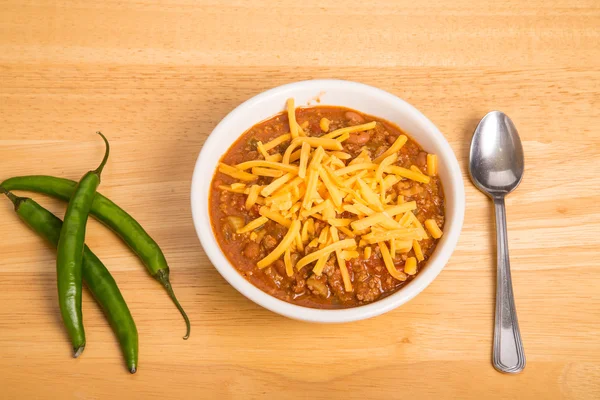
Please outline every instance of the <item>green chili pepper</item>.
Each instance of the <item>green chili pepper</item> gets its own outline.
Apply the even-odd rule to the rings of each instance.
[[[113,202],[101,194],[97,192],[89,213],[112,230],[135,252],[142,261],[153,278],[157,280],[165,289],[185,320],[187,330],[184,339],[188,339],[190,332],[190,321],[175,295],[169,279],[170,274],[168,265],[164,255],[158,245],[135,219]],[[48,195],[68,202],[75,190],[77,183],[71,180],[49,176],[24,176],[11,178],[4,181],[0,185],[8,190],[25,190]]]
[[[106,147],[104,158],[98,168],[85,174],[77,185],[69,203],[66,211],[57,249],[57,280],[59,305],[64,323],[73,345],[74,357],[78,357],[84,350],[86,341],[82,318],[81,306],[82,284],[81,268],[88,215],[97,189],[100,183],[100,175],[108,159],[110,149],[108,141],[101,133],[97,132],[104,140]]]
[[[132,373],[136,373],[138,362],[138,335],[136,326],[128,307],[115,281],[104,265],[88,247],[84,245],[82,267],[82,276],[83,280],[104,312],[119,341],[128,370]],[[63,224],[60,219],[31,199],[16,196],[0,187],[0,192],[4,192],[13,203],[17,214],[30,228],[54,246],[58,247],[61,229]]]

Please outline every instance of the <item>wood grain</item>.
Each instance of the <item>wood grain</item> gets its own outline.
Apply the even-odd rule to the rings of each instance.
[[[140,336],[140,369],[133,377],[125,372],[116,340],[90,295],[83,296],[88,345],[81,359],[72,360],[57,308],[53,252],[17,220],[8,202],[0,203],[0,380],[4,398],[157,398],[282,399],[469,398],[599,399],[600,395],[600,310],[598,251],[600,247],[600,45],[600,4],[597,0],[457,1],[360,0],[247,1],[185,0],[29,1],[4,0],[0,7],[0,179],[22,174],[51,174],[77,179],[101,158],[103,146],[93,133],[100,129],[110,137],[113,149],[100,190],[133,214],[160,243],[171,265],[173,284],[193,323],[191,339],[183,342],[184,324],[167,297],[126,247],[95,220],[90,222],[87,242],[112,271],[136,319]],[[193,165],[204,140],[221,118],[245,99],[277,85],[310,78],[342,78],[374,85],[404,98],[425,113],[446,134],[465,172],[469,139],[480,117],[495,108],[510,114],[524,141],[527,162],[524,182],[507,201],[514,288],[528,365],[518,376],[499,375],[491,366],[495,273],[492,211],[490,202],[469,184],[466,174],[467,210],[463,233],[453,257],[441,275],[419,296],[399,309],[372,320],[333,326],[305,324],[280,317],[255,305],[232,289],[210,265],[191,224],[189,189]],[[64,204],[39,196],[34,197],[61,216]]]

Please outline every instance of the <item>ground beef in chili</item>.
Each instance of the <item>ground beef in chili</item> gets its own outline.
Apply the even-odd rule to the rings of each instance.
[[[286,228],[272,221],[266,222],[252,241],[249,234],[237,234],[228,217],[241,217],[245,224],[259,216],[258,205],[246,211],[245,204],[246,195],[222,190],[218,186],[236,183],[234,179],[217,171],[213,179],[210,203],[210,212],[214,233],[221,248],[233,266],[248,280],[262,290],[282,300],[302,306],[333,309],[354,307],[375,301],[393,293],[412,280],[414,275],[402,282],[393,278],[385,267],[378,247],[373,245],[370,257],[364,260],[364,255],[346,262],[353,288],[352,292],[345,292],[340,271],[335,265],[335,257],[331,257],[320,276],[313,275],[311,264],[288,277],[281,259],[263,269],[258,269],[255,264],[275,248],[286,232]],[[318,137],[324,134],[319,123],[323,117],[329,120],[329,131],[372,121],[378,122],[373,130],[352,134],[344,143],[344,152],[356,157],[365,147],[373,159],[385,152],[402,132],[399,128],[390,122],[341,107],[319,106],[296,109],[296,119],[307,135]],[[264,143],[290,131],[287,114],[283,113],[252,127],[236,141],[222,158],[222,162],[231,165],[264,158],[257,149],[257,141]],[[438,177],[433,177],[428,185],[409,180],[401,180],[391,189],[398,195],[403,195],[406,201],[417,201],[416,217],[422,223],[427,219],[434,219],[442,230],[444,223],[444,199],[442,187]],[[411,137],[398,153],[397,165],[408,168],[413,164],[424,171],[426,167],[426,154]],[[419,242],[426,260],[418,264],[418,272],[424,268],[438,241],[430,237]],[[407,257],[415,257],[412,249],[409,253],[397,254],[394,262],[400,271]],[[268,184],[271,178],[260,177],[258,184]],[[279,146],[276,150],[283,154],[289,142]],[[316,249],[306,246],[305,255]],[[294,262],[302,255],[293,254]],[[317,232],[323,227],[316,223]],[[345,239],[344,235],[340,232],[340,239]]]

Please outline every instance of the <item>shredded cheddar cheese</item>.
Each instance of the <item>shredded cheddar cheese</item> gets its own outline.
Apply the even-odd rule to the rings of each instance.
[[[292,223],[293,222],[287,219],[277,212],[273,211],[272,211],[265,206],[262,206],[259,211],[260,215],[261,215],[278,223],[286,227],[290,227]]]
[[[287,142],[287,141],[291,140],[291,134],[285,134],[278,137],[263,145],[263,148],[267,151],[271,150],[283,143]]]
[[[225,164],[220,163],[218,169],[219,171],[236,179],[244,181],[254,181],[258,179],[258,176],[251,174]]]
[[[318,276],[320,276],[321,275],[325,265],[328,260],[328,255],[325,255],[318,259],[316,264],[315,265],[314,269],[313,267],[313,272]]]
[[[346,293],[354,291],[347,263],[357,258],[367,260],[373,257],[381,258],[385,267],[393,278],[402,281],[417,273],[419,263],[425,261],[429,242],[419,243],[430,236],[438,240],[442,235],[442,231],[434,219],[424,220],[416,201],[410,197],[424,189],[438,173],[438,160],[434,154],[428,154],[425,168],[421,169],[413,165],[406,169],[398,153],[407,142],[407,136],[401,135],[380,155],[364,146],[356,157],[344,150],[344,142],[354,134],[377,128],[376,121],[329,131],[331,122],[323,117],[318,124],[324,136],[310,137],[306,122],[301,127],[296,120],[294,100],[289,98],[286,107],[289,124],[289,132],[264,143],[258,140],[256,148],[262,159],[244,162],[234,165],[219,163],[218,171],[238,181],[228,185],[218,185],[221,190],[245,195],[245,210],[258,209],[259,216],[242,227],[243,219],[236,229],[237,234],[248,236],[259,244],[265,234],[264,224],[273,222],[287,228],[286,233],[276,247],[257,263],[258,268],[264,268],[283,258],[286,275],[290,277],[305,267],[311,265],[312,274],[321,275],[327,265],[339,268]],[[401,259],[406,259],[403,268],[398,266]],[[403,181],[412,184],[403,186]]]
[[[248,210],[257,202],[261,188],[260,186],[256,185],[252,185],[249,191],[247,199],[246,197],[245,208]]]
[[[407,279],[406,275],[402,272],[398,271],[395,266],[391,255],[388,248],[384,242],[379,242],[378,245],[382,255],[386,269],[387,269],[391,276],[398,280],[403,281]]]
[[[442,232],[438,226],[435,220],[431,219],[429,219],[425,221],[425,226],[433,238],[437,239],[441,237],[443,233]]]
[[[324,138],[335,138],[344,134],[349,133],[347,134],[369,130],[375,128],[377,122],[373,121],[365,124],[347,127],[336,130],[321,137]]]
[[[264,176],[269,177],[273,177],[275,178],[280,177],[284,174],[283,171],[261,167],[253,167],[251,170],[253,175]]]
[[[296,139],[299,135],[298,130],[298,125],[296,121],[295,114],[295,110],[294,99],[290,97],[287,101],[287,110],[289,122],[290,126],[291,138]]]
[[[427,157],[427,174],[430,176],[435,176],[437,175],[438,163],[437,156],[434,154],[428,154]]]
[[[409,275],[413,275],[416,274],[417,270],[417,263],[415,257],[410,257],[406,260],[404,268],[404,272]]]
[[[392,145],[390,148],[389,148],[382,154],[374,160],[375,163],[379,163],[385,159],[387,157],[398,152],[404,145],[407,141],[407,137],[404,135],[400,135]]]
[[[264,197],[268,197],[278,189],[280,188],[293,177],[292,173],[287,173],[287,174],[283,176],[276,179],[267,186],[261,190],[261,195]]]
[[[291,223],[288,231],[276,248],[268,255],[257,263],[257,268],[264,268],[271,264],[279,258],[291,245],[295,239],[296,235],[300,228],[300,222],[296,220]]]
[[[252,231],[257,228],[265,224],[268,220],[268,218],[264,217],[259,217],[236,231],[236,233],[240,234]]]
[[[337,227],[339,231],[343,233],[345,235],[350,238],[354,238],[355,236],[355,234],[346,227],[342,226],[338,226],[340,227]]]
[[[284,257],[284,262],[287,276],[291,277],[294,274],[293,267],[291,259],[291,251],[289,247],[285,250]]]
[[[331,254],[334,250],[340,250],[348,248],[356,247],[356,243],[354,239],[345,239],[331,244],[300,259],[296,265],[296,267],[298,270],[323,256]]]
[[[262,160],[254,160],[250,161],[244,162],[235,166],[239,170],[243,171],[255,167],[262,167],[275,169],[284,171],[285,172],[289,172],[298,173],[298,166],[283,164],[278,162]],[[221,163],[220,165],[226,165]]]

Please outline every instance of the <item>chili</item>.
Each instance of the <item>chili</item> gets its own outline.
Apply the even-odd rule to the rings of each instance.
[[[246,183],[249,189],[253,184],[264,188],[280,175],[259,175],[256,180],[243,182],[217,169],[212,181],[209,209],[214,234],[223,252],[235,268],[248,280],[262,290],[280,299],[298,305],[316,308],[342,308],[355,307],[378,300],[395,292],[407,284],[423,269],[434,250],[438,240],[432,237],[423,238],[408,252],[397,251],[392,259],[395,268],[408,274],[405,280],[395,279],[386,268],[380,245],[367,245],[359,256],[345,261],[345,267],[353,289],[346,290],[336,256],[332,254],[326,263],[318,268],[311,266],[293,270],[290,277],[283,256],[264,268],[257,267],[257,263],[275,249],[289,229],[272,219],[250,232],[238,232],[238,228],[261,217],[262,204],[246,207],[247,194],[232,189],[234,184]],[[398,150],[392,167],[421,174],[427,169],[427,153],[411,138],[397,126],[388,121],[343,107],[319,106],[295,109],[295,120],[306,136],[318,138],[340,129],[376,122],[372,128],[352,133],[342,142],[344,154],[350,156],[343,161],[346,166],[366,151],[372,161],[385,154],[403,134],[407,137],[406,143]],[[241,135],[223,156],[220,165],[235,166],[250,161],[265,159],[265,148],[259,148],[259,143],[265,145],[291,132],[288,113],[281,113],[255,125]],[[422,224],[430,218],[442,229],[444,222],[444,195],[440,178],[434,174],[423,183],[404,178],[389,188],[386,194],[417,205],[413,216]],[[318,249],[320,245],[306,242],[304,248],[291,253],[290,264],[295,264],[299,258],[305,257]],[[290,138],[273,147],[268,146],[266,156],[273,157],[286,152],[291,142]],[[317,219],[314,224],[315,237],[320,237],[328,224]],[[336,216],[340,221],[354,216],[338,212]],[[350,238],[340,231],[339,240]],[[321,267],[322,274],[315,273]],[[420,263],[414,266],[417,257]]]

